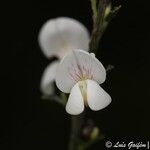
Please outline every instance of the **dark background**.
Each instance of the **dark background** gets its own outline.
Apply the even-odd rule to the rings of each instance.
[[[60,16],[66,16],[74,18],[82,22],[91,32],[92,24],[90,4],[90,0],[81,0],[71,1],[67,0],[59,1],[54,0],[44,1],[31,1],[30,2],[20,1],[16,1],[8,2],[4,7],[3,20],[1,24],[5,26],[0,30],[4,33],[1,34],[3,47],[1,45],[1,51],[7,53],[4,56],[4,70],[1,74],[6,78],[1,77],[3,91],[1,97],[1,132],[2,140],[0,141],[1,145],[11,146],[10,150],[14,148],[25,149],[34,149],[39,148],[52,150],[59,149],[67,150],[67,142],[69,138],[70,124],[70,117],[60,105],[47,101],[42,101],[39,86],[41,76],[45,67],[50,61],[45,58],[38,45],[37,38],[39,30],[43,24],[48,19]],[[112,64],[116,67],[112,72],[107,75],[107,80],[102,86],[111,96],[113,100],[110,106],[103,110],[98,112],[88,111],[88,117],[93,119],[107,137],[90,149],[105,149],[104,142],[108,140],[119,141],[145,141],[150,140],[150,95],[150,61],[149,57],[150,43],[149,32],[150,22],[149,24],[150,16],[149,1],[133,0],[116,0],[115,4],[122,4],[122,8],[116,18],[110,24],[101,41],[100,59],[104,65]]]

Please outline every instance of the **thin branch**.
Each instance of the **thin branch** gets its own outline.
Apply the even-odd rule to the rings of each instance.
[[[69,150],[78,150],[80,143],[80,135],[82,127],[84,122],[86,111],[85,111],[81,114],[76,116],[72,116],[71,119],[71,132],[69,146]]]
[[[103,34],[103,29],[104,31],[103,26],[105,12],[107,5],[107,0],[99,0],[97,14],[97,16],[94,27],[92,32],[91,39],[89,46],[90,48],[90,52],[95,52],[96,54],[96,50],[97,52],[99,46],[99,42]]]
[[[112,19],[116,16],[119,11],[121,7],[121,5],[113,8],[112,10],[111,7],[111,2],[110,0],[109,4],[107,0],[99,0],[97,11],[97,13],[95,13],[96,9],[95,2],[95,0],[91,0],[92,7],[93,13],[93,23],[94,21],[93,29],[91,37],[91,40],[89,44],[90,50],[90,52],[92,52],[96,54],[97,51],[99,47],[99,42],[101,39],[107,27]],[[109,9],[106,8],[110,8],[109,12],[105,11]],[[105,14],[108,13],[107,15]]]
[[[93,19],[93,26],[94,26],[96,21],[97,15],[97,0],[91,0],[91,6],[93,13],[93,17],[92,15]]]

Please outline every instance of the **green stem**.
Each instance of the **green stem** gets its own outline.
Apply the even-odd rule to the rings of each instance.
[[[84,111],[82,114],[76,116],[72,116],[71,119],[71,125],[72,123],[71,128],[72,126],[71,131],[71,133],[69,145],[69,150],[78,150],[78,148],[80,144],[80,135],[83,123],[84,123],[85,113]]]
[[[101,39],[107,27],[112,19],[116,16],[119,11],[121,7],[121,5],[118,6],[113,8],[112,10],[111,7],[111,0],[108,4],[107,0],[91,0],[91,2],[93,13],[93,29],[91,37],[91,40],[89,44],[90,50],[90,52],[92,52],[96,54],[98,50],[99,46],[99,42]],[[109,14],[106,14],[106,10],[108,8],[110,7],[110,12],[107,12]],[[96,5],[97,1],[98,1],[98,7],[96,7]],[[97,8],[97,12],[96,10]]]
[[[98,49],[99,45],[99,42],[103,34],[105,29],[103,25],[104,21],[105,12],[107,5],[107,0],[99,0],[97,11],[97,16],[95,22],[94,20],[95,24],[94,22],[94,27],[92,32],[91,39],[89,46],[90,48],[90,52],[92,52],[96,53]]]
[[[93,13],[93,17],[92,15],[93,19],[93,26],[94,26],[96,21],[97,15],[97,0],[91,0],[91,6]]]

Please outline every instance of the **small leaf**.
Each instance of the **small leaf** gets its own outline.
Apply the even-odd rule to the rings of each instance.
[[[110,22],[117,14],[119,11],[121,7],[121,5],[118,6],[113,8],[114,9],[110,11],[110,12],[105,19],[106,22]]]

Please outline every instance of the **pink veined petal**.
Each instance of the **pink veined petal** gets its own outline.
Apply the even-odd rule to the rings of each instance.
[[[56,84],[57,86],[62,92],[69,93],[72,87],[79,81],[89,79],[93,80],[98,82],[99,84],[104,82],[106,78],[106,73],[105,69],[99,60],[95,57],[87,52],[78,49],[71,52],[63,58],[61,62],[58,67],[56,75]]]
[[[83,112],[84,108],[84,103],[82,95],[80,90],[79,87],[78,82],[72,89],[68,99],[68,101],[66,105],[66,109],[67,113],[71,114],[72,115],[77,115]]]
[[[55,61],[53,62],[49,65],[48,65],[44,71],[43,75],[42,76],[41,83],[40,87],[43,94],[48,95],[50,95],[54,93],[54,83],[56,75],[56,70],[58,66],[59,62],[60,61]]]
[[[89,35],[88,31],[85,26],[76,20],[71,18],[63,17],[59,17],[61,18],[52,19],[48,20],[43,26],[40,31],[38,39],[39,40],[39,44],[42,50],[46,57],[48,57],[48,58],[54,55],[60,58],[61,58],[68,52],[74,49],[78,49],[79,48],[84,49],[88,51],[89,47],[88,48],[89,40]]]
[[[87,80],[87,101],[90,108],[95,111],[100,110],[108,106],[111,102],[111,98],[108,93],[105,92],[96,82],[91,80]]]

